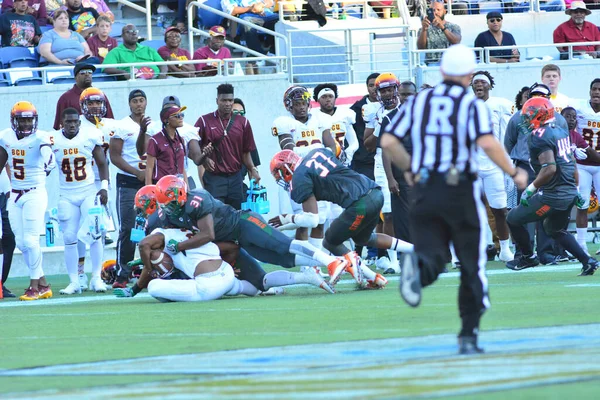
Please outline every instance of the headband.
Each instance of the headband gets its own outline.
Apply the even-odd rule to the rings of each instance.
[[[474,82],[477,80],[482,80],[486,82],[490,85],[491,85],[490,79],[485,75],[483,74],[478,74],[474,76],[473,75],[472,81]]]
[[[323,95],[328,94],[332,94],[335,98],[335,92],[330,88],[324,88],[320,90],[317,95],[317,99],[320,99]]]

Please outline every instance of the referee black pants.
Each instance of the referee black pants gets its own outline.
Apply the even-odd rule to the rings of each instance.
[[[485,275],[486,253],[486,227],[487,221],[486,210],[482,200],[482,190],[479,182],[461,178],[457,186],[447,186],[443,174],[432,174],[426,183],[415,185],[413,189],[410,218],[411,236],[419,262],[421,273],[421,283],[423,287],[430,285],[435,281],[445,266],[450,242],[453,242],[458,258],[461,263],[461,273],[458,300],[462,327],[461,336],[475,335],[479,324],[480,317],[490,305],[488,294],[488,283]]]

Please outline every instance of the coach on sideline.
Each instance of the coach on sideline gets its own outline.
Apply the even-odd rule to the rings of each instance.
[[[483,352],[477,344],[480,317],[490,305],[485,274],[486,252],[486,210],[481,198],[482,188],[477,179],[478,146],[482,148],[492,161],[513,178],[518,187],[523,188],[527,185],[527,172],[513,166],[502,145],[493,135],[490,115],[486,105],[469,90],[471,76],[476,64],[474,52],[463,45],[454,45],[444,52],[440,66],[443,82],[408,99],[394,118],[381,139],[381,146],[394,164],[404,171],[408,183],[414,185],[412,209],[410,215],[411,237],[415,246],[415,254],[403,255],[400,289],[403,299],[412,307],[418,306],[421,299],[421,288],[432,284],[444,268],[449,245],[453,243],[462,266],[459,290],[459,308],[462,325],[458,338],[459,354],[470,354]],[[406,152],[401,140],[409,134],[413,145],[412,157]]]

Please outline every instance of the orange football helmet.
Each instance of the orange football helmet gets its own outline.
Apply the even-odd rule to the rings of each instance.
[[[153,214],[157,210],[156,189],[156,185],[147,185],[138,190],[135,197],[135,207],[143,213],[146,217]]]
[[[291,150],[282,150],[274,155],[270,163],[270,170],[278,185],[279,185],[288,191],[290,183],[292,181],[293,173],[297,164],[301,159],[298,155]]]
[[[379,75],[376,79],[375,83],[377,94],[377,98],[384,106],[388,106],[394,104],[398,104],[398,100],[399,92],[400,82],[396,76],[392,73],[387,72]],[[389,87],[394,87],[394,96],[390,99],[382,99],[380,90]]]
[[[105,284],[112,285],[116,280],[118,273],[119,268],[117,264],[116,260],[108,260],[103,263],[102,267],[101,276],[102,279]]]
[[[307,88],[300,86],[291,86],[286,90],[284,94],[283,101],[285,107],[287,111],[292,112],[292,106],[294,101],[298,101],[302,100],[307,102],[310,109],[310,103],[311,95]]]
[[[554,108],[549,100],[544,97],[535,97],[526,101],[523,106],[521,112],[521,117],[523,125],[525,125],[527,129],[531,130],[539,128],[548,122],[554,119]]]
[[[167,175],[159,180],[156,185],[156,199],[159,207],[168,215],[179,216],[183,211],[187,198],[187,186],[183,180],[183,179],[173,175]]]
[[[82,92],[80,96],[80,108],[83,115],[87,118],[92,117],[96,117],[101,118],[105,116],[107,111],[107,101],[106,97],[103,92],[99,89],[94,87],[89,87]],[[94,108],[93,110],[89,108],[88,101],[100,101],[102,106],[98,109]]]
[[[11,127],[19,139],[23,138],[35,133],[37,131],[38,121],[38,114],[36,109],[32,103],[27,101],[19,101],[11,108]]]

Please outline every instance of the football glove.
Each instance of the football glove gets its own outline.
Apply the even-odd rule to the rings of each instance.
[[[576,201],[575,203],[576,207],[581,208],[584,206],[585,202],[585,200],[579,192],[577,194]]]
[[[134,260],[133,260],[127,263],[127,266],[131,268],[139,265],[143,265],[143,262],[141,258],[139,258]]]
[[[520,201],[520,205],[527,207],[529,206],[529,199],[536,193],[537,189],[532,182],[526,189],[522,194]]]
[[[576,148],[574,151],[574,152],[576,159],[580,160],[584,160],[588,158],[588,156],[586,150],[581,148]]]
[[[179,253],[179,242],[173,239],[171,239],[166,246],[166,248],[170,253],[175,254]]]
[[[128,287],[129,288],[117,288],[113,290],[113,294],[114,293],[116,297],[122,298],[133,297],[135,296],[135,294],[132,289]]]

